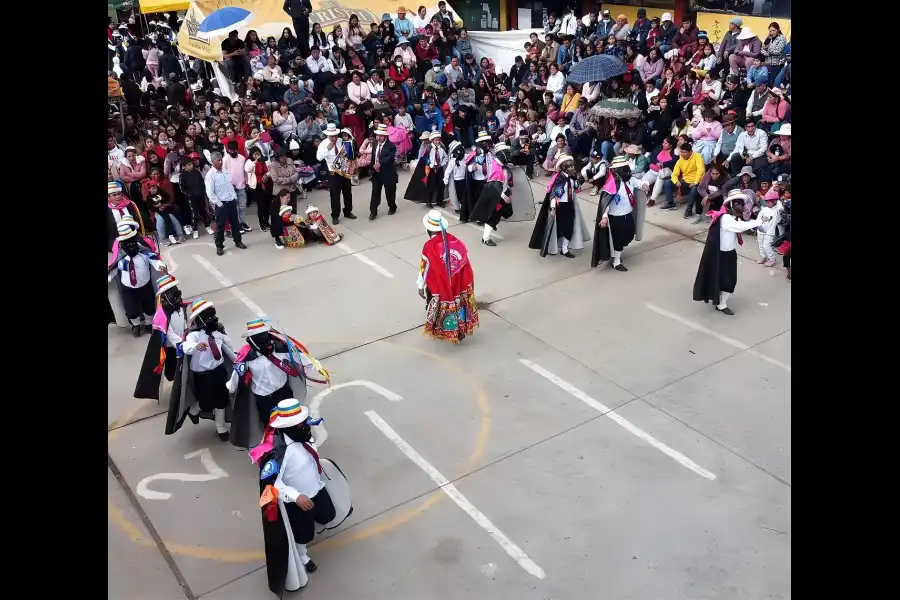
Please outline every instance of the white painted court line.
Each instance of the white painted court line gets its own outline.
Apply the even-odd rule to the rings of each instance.
[[[389,390],[378,384],[367,380],[354,380],[348,382],[333,384],[328,388],[322,390],[317,393],[308,404],[309,413],[313,417],[322,417],[321,406],[322,402],[327,396],[336,391],[343,388],[357,386],[366,388],[380,395],[389,401],[394,402],[398,402],[403,399],[401,395]],[[314,426],[313,429],[316,445],[320,447],[328,440],[328,432],[323,421],[320,425]]]
[[[205,258],[196,254],[192,254],[193,258],[205,269],[224,287],[230,289],[231,293],[247,307],[252,312],[258,317],[265,316],[265,312],[260,307],[229,280]]]
[[[448,216],[459,221],[459,216],[451,211],[438,207],[436,207],[439,211]],[[483,233],[483,227],[472,223],[465,223],[465,224],[478,231]],[[496,232],[496,231],[492,231],[491,236],[501,240],[506,239],[501,235]]]
[[[161,255],[167,266],[167,271],[173,275],[179,266],[172,253],[176,250],[200,245],[204,245],[215,248],[215,244],[210,242],[187,241],[182,243],[161,248]],[[225,254],[227,256],[232,254],[232,250],[227,250]]]
[[[454,502],[497,542],[511,558],[517,562],[525,571],[539,579],[544,579],[546,575],[544,571],[526,555],[524,551],[508,538],[480,511],[445,477],[404,440],[374,411],[365,411],[366,415],[379,430],[404,453],[407,457],[424,471],[441,489]]]
[[[716,480],[716,475],[698,465],[688,457],[658,440],[616,413],[606,406],[594,399],[578,388],[537,364],[527,359],[520,359],[519,362],[533,371],[604,415],[634,435],[673,459],[690,470],[707,479]]]
[[[382,275],[388,278],[394,278],[394,275],[374,261],[352,249],[343,239],[340,243],[336,244],[337,247],[348,255],[352,255],[363,263],[369,266]]]
[[[669,318],[690,328],[711,336],[726,344],[736,348],[759,358],[764,361],[783,369],[790,373],[792,367],[760,353],[746,344],[718,333],[700,324],[691,321],[671,312],[649,303],[645,303],[645,307],[656,313]]]

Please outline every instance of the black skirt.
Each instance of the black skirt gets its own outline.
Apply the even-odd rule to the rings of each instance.
[[[571,240],[574,232],[575,216],[575,208],[573,202],[561,202],[556,208],[556,219],[557,237],[562,237]]]
[[[633,212],[626,215],[618,216],[609,215],[608,222],[611,234],[614,251],[621,251],[633,241],[635,234],[635,226]]]
[[[131,288],[123,285],[120,279],[118,283],[120,289],[127,319],[138,319],[142,314],[151,316],[155,314],[156,309],[155,302],[155,292],[151,281],[139,288]]]
[[[202,412],[211,412],[215,409],[223,409],[227,407],[229,402],[229,393],[225,385],[229,376],[223,364],[209,371],[192,373],[194,392]]]
[[[730,251],[719,251],[719,287],[721,292],[733,293],[735,289],[737,281],[737,254],[735,249]]]
[[[326,489],[322,488],[316,495],[311,498],[314,506],[311,511],[303,511],[295,503],[285,502],[285,507],[296,543],[307,544],[313,540],[315,533],[315,522],[324,525],[335,519],[336,511],[332,501]]]

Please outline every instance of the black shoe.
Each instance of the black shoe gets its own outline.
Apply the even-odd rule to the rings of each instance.
[[[663,206],[662,205],[661,210],[676,210],[677,208],[678,207],[674,204],[668,205],[670,204],[667,204]]]
[[[683,218],[684,219],[689,219],[693,217],[692,213],[684,213]]]
[[[225,233],[228,238],[231,238],[232,236],[232,232],[229,230],[225,232]]]
[[[316,571],[317,571],[317,565],[311,560],[309,560],[304,566],[307,573],[312,573]]]
[[[441,202],[436,205],[439,208],[445,208],[445,203],[443,202]]]
[[[394,208],[390,208],[388,212],[388,215],[392,215],[396,213],[397,212],[397,208],[395,206]]]
[[[242,242],[236,242],[235,245],[237,248],[242,249],[247,249],[247,246]]]
[[[460,214],[460,210],[458,209],[454,209],[454,213],[459,214]]]
[[[482,239],[482,243],[488,246],[494,247],[498,245],[490,239],[486,240]]]
[[[370,213],[370,214],[368,218],[371,222],[372,221],[376,219],[377,215],[376,213]]]
[[[266,232],[270,231],[269,230],[269,226],[263,225],[260,226],[261,231]]]
[[[241,226],[242,232],[246,233],[252,231],[252,227],[245,223],[241,223]]]
[[[570,251],[565,252],[567,253],[562,254],[562,256],[569,258],[573,258],[577,257]]]
[[[484,221],[476,221],[476,224],[483,227],[485,223]]]
[[[337,225],[338,223],[339,225],[339,217],[337,216],[333,216],[333,224]]]
[[[426,208],[429,209],[429,210],[434,208],[433,204],[429,202],[425,204]]]
[[[620,264],[615,266],[614,269],[621,272],[627,272],[628,270],[624,265],[620,263]]]
[[[277,238],[274,240],[274,244],[276,248],[280,250],[284,248],[284,246],[280,239]]]
[[[216,249],[216,253],[219,257],[220,256],[224,255],[224,248],[219,247],[219,248]]]
[[[463,223],[468,223],[469,221],[469,219],[464,219],[460,218],[460,222]]]
[[[348,212],[344,214],[344,217],[352,220],[358,219],[356,218],[358,217],[351,212]]]
[[[188,412],[187,416],[192,422],[192,423],[196,425],[199,424],[200,418],[199,419],[199,414],[194,414],[190,412]]]
[[[133,337],[137,338],[140,337],[141,333],[141,329],[139,325],[132,325],[132,333]]]
[[[152,324],[150,323],[142,323],[143,331],[147,333],[151,333],[152,331]]]
[[[230,439],[230,435],[228,431],[222,433],[218,433],[218,436],[220,440],[224,442],[228,442]]]
[[[732,316],[735,314],[730,308],[726,306],[724,309],[720,309],[716,305],[715,310],[727,315]]]

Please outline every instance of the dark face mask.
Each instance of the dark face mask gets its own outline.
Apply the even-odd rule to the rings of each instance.
[[[628,181],[631,175],[631,171],[630,167],[620,167],[615,169],[614,171],[619,178],[623,181]]]
[[[137,242],[134,239],[123,242],[122,247],[124,251],[128,256],[134,258],[139,252],[139,247]]]
[[[200,324],[203,331],[210,335],[218,329],[219,321],[214,308],[210,308],[201,315],[196,318]]]
[[[260,334],[250,336],[249,340],[254,347],[264,356],[271,356],[274,352],[274,340],[267,332]]]
[[[286,428],[282,430],[292,441],[300,443],[309,442],[312,436],[311,431],[311,427],[306,423],[295,426]]]
[[[177,286],[165,291],[162,297],[164,310],[170,313],[175,311],[181,306],[183,297],[180,289]]]

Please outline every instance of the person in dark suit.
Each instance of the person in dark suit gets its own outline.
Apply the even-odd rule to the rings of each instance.
[[[369,220],[374,220],[377,216],[377,211],[381,201],[382,187],[384,191],[389,209],[388,215],[392,215],[397,211],[396,198],[396,193],[398,178],[395,160],[396,156],[396,147],[388,138],[388,133],[385,125],[378,125],[375,131],[377,141],[372,156],[373,173]]]
[[[283,11],[291,16],[295,36],[297,40],[297,44],[300,55],[305,59],[310,53],[309,41],[310,33],[310,16],[313,11],[311,0],[284,0]]]

